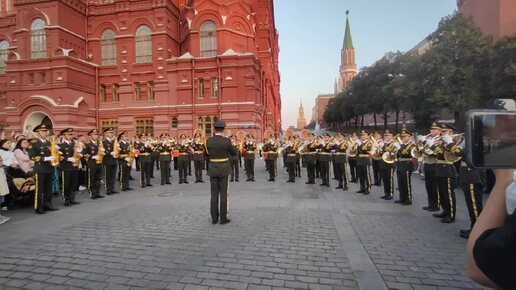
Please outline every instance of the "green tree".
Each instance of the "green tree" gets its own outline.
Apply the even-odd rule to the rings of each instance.
[[[509,37],[500,38],[494,45],[494,51],[492,59],[492,71],[493,75],[491,88],[491,92],[494,98],[502,98],[506,99],[509,98],[516,99],[516,34]]]

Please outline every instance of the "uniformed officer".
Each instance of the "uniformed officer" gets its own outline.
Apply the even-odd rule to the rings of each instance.
[[[398,186],[400,197],[394,202],[404,205],[412,205],[412,194],[411,175],[414,169],[413,158],[412,160],[411,152],[415,145],[413,141],[411,141],[412,133],[405,129],[403,129],[400,134],[401,140],[400,148],[397,152],[397,161],[396,168],[397,174]]]
[[[52,162],[58,162],[54,156],[51,156],[51,144],[47,139],[51,128],[45,124],[40,124],[33,129],[33,132],[36,132],[36,138],[32,139],[28,152],[29,158],[35,162],[33,169],[36,184],[34,206],[36,213],[43,214],[47,211],[54,211],[59,209],[52,205],[52,184],[54,168],[52,166]]]
[[[120,186],[122,191],[134,190],[130,187],[129,183],[132,164],[132,159],[130,158],[131,150],[134,150],[132,145],[129,140],[128,131],[123,131],[125,132],[120,133],[118,137],[119,147],[120,149],[118,161],[120,173]]]
[[[117,162],[118,156],[114,149],[119,144],[114,144],[119,141],[114,139],[114,128],[111,127],[104,130],[104,135],[103,146],[105,151],[105,155],[103,159],[104,170],[105,178],[105,189],[107,195],[115,194],[119,193],[115,189],[115,185],[117,166]]]
[[[153,150],[151,153],[151,159],[152,163],[151,167],[150,176],[152,178],[154,178],[154,169],[156,166],[156,170],[160,170],[160,163],[161,157],[160,159],[161,153],[157,150]],[[158,140],[153,136],[149,138],[151,139],[154,144],[159,143],[160,140]],[[161,135],[160,138],[161,140]]]
[[[370,173],[371,159],[370,155],[373,148],[373,145],[370,139],[370,132],[366,130],[361,130],[361,139],[358,147],[357,162],[357,167],[356,167],[358,178],[360,182],[360,188],[356,193],[362,193],[365,195],[369,194],[371,190],[371,178]]]
[[[296,149],[296,163],[295,167],[296,175],[297,177],[301,177],[301,155]],[[295,140],[295,147],[298,148],[300,147],[302,142],[301,141],[299,138],[300,137],[296,135],[294,138]]]
[[[347,161],[346,154],[347,149],[349,145],[349,143],[345,141],[345,136],[341,133],[336,133],[336,140],[334,144],[334,156],[336,171],[336,177],[339,183],[336,189],[343,189],[344,191],[348,190],[348,186],[349,186],[347,173],[346,166]]]
[[[237,152],[237,155],[233,157],[234,156],[229,156],[230,168],[231,168],[230,173],[231,177],[230,182],[234,181],[239,182],[239,159],[240,143],[237,139],[235,135],[231,135],[230,138],[232,146],[234,147]]]
[[[381,175],[380,166],[382,161],[381,156],[382,155],[373,155],[371,161],[372,165],[373,179],[373,185],[377,186],[381,186],[381,180],[382,182]],[[378,143],[383,143],[382,140],[382,134],[379,133],[381,132],[374,132],[373,137],[376,141]]]
[[[307,182],[304,183],[307,184],[315,184],[315,180],[316,154],[317,148],[316,139],[313,139],[310,141],[305,145],[304,153],[303,151],[303,157],[306,165],[307,177]],[[315,137],[314,136],[313,133],[310,133],[311,138]]]
[[[295,181],[295,165],[297,157],[296,156],[296,151],[293,138],[294,137],[290,136],[287,141],[284,148],[283,153],[285,157],[285,162],[287,167],[287,171],[289,176],[287,182],[294,183]]]
[[[441,132],[442,134],[433,151],[437,158],[437,162],[436,175],[438,190],[442,208],[442,212],[438,214],[434,214],[433,217],[441,218],[441,222],[446,223],[451,223],[455,221],[456,210],[455,193],[452,184],[452,180],[456,175],[455,168],[454,170],[453,162],[446,160],[445,156],[445,152],[451,150],[453,139],[450,135],[454,128],[453,126],[445,124],[441,124]]]
[[[187,178],[188,170],[188,165],[190,162],[189,156],[191,147],[190,148],[190,143],[188,139],[187,141],[188,136],[185,134],[181,134],[180,139],[177,145],[177,149],[179,152],[178,162],[179,172],[179,184],[185,183],[188,184]]]
[[[78,177],[80,162],[80,154],[82,150],[76,142],[79,141],[73,141],[73,128],[66,128],[59,133],[63,136],[63,141],[59,145],[59,149],[63,158],[60,163],[62,186],[61,184],[62,201],[64,206],[68,206],[80,203],[75,200],[75,192],[78,187]]]
[[[330,174],[329,170],[329,166],[331,159],[331,152],[333,149],[333,144],[330,140],[330,136],[327,132],[322,134],[323,139],[318,148],[318,159],[320,168],[320,172],[321,182],[320,186],[325,186],[330,187],[329,180],[329,176]]]
[[[151,157],[150,155],[153,150],[154,152],[154,148],[149,138],[151,136],[144,133],[140,135],[140,140],[135,144],[135,148],[139,151],[140,173],[140,182],[142,188],[149,186],[153,186],[150,181],[151,175],[152,166],[153,166]]]
[[[428,205],[422,208],[425,210],[430,211],[438,211],[440,207],[440,203],[439,199],[436,176],[437,160],[436,156],[434,155],[423,154],[424,170],[425,182],[425,186],[427,194]],[[430,135],[425,137],[424,136],[424,140],[425,146],[431,150],[436,149],[433,147],[434,143],[433,140],[439,137],[441,132],[441,129],[438,124],[434,122],[431,126],[430,131]]]
[[[155,151],[159,153],[159,164],[161,180],[161,184],[162,186],[166,184],[171,184],[170,177],[170,165],[172,158],[172,152],[173,148],[171,143],[169,139],[169,135],[166,133],[162,133],[160,136],[160,140],[157,146]]]
[[[205,162],[205,146],[202,134],[201,133],[197,133],[194,135],[194,139],[192,143],[193,152],[193,156],[192,158],[194,163],[195,183],[204,183],[202,175],[203,165]]]
[[[254,170],[255,152],[257,148],[257,146],[254,140],[254,136],[252,134],[248,134],[246,142],[244,144],[244,148],[245,152],[244,157],[244,163],[245,171],[247,176],[247,180],[245,181],[250,181],[254,182]]]
[[[275,181],[276,173],[276,163],[278,156],[278,152],[277,152],[279,148],[278,144],[276,143],[274,137],[271,137],[268,141],[268,142],[264,144],[262,148],[263,150],[267,155],[267,156],[265,161],[267,170],[269,174],[269,178],[268,181]]]
[[[236,156],[237,153],[230,140],[222,136],[222,133],[225,127],[225,123],[219,120],[214,122],[213,126],[215,131],[215,135],[207,139],[206,144],[206,150],[210,163],[208,170],[208,176],[210,176],[211,190],[211,211],[212,223],[215,224],[220,220],[220,224],[226,224],[232,221],[228,218],[229,198],[228,184],[229,166],[229,156]],[[220,199],[220,207],[219,204],[219,197]]]
[[[460,230],[460,237],[465,238],[469,238],[470,232],[477,220],[481,213],[483,209],[482,194],[483,184],[483,180],[481,176],[481,171],[477,169],[471,167],[462,159],[459,175],[459,183],[465,196],[465,200],[469,215],[470,219],[470,228],[466,229]],[[464,140],[461,145],[461,150],[460,155],[465,159],[464,146]]]
[[[103,147],[100,147],[101,142],[99,139],[99,132],[97,129],[93,129],[87,133],[90,137],[90,141],[85,144],[83,151],[83,155],[87,161],[88,173],[88,187],[90,198],[95,199],[100,198],[104,198],[104,196],[100,194],[100,189],[102,174],[102,160],[105,153]]]
[[[350,170],[350,174],[351,178],[350,182],[357,183],[358,181],[357,167],[357,163],[358,155],[354,156],[348,156],[348,162]],[[357,133],[353,133],[352,138],[353,141],[358,142],[358,138],[356,134]]]
[[[384,190],[384,196],[380,197],[386,200],[392,200],[394,196],[394,178],[396,165],[395,161],[397,157],[397,151],[400,149],[401,145],[397,140],[393,140],[393,132],[388,129],[384,133],[384,140],[382,145],[381,152],[390,154],[391,160],[386,161],[382,160],[380,164],[380,171],[381,171]]]

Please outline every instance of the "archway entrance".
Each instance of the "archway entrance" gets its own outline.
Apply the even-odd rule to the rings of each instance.
[[[34,128],[38,125],[42,123],[52,128],[53,128],[53,125],[51,119],[45,114],[40,112],[36,112],[34,113],[33,113],[25,120],[23,128],[24,134],[31,133]]]

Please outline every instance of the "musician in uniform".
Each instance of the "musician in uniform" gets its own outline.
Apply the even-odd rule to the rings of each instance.
[[[154,167],[156,167],[156,170],[160,170],[161,156],[161,152],[160,152],[157,150],[153,150],[151,153],[151,158],[152,162],[150,178],[154,178]],[[160,141],[155,139],[153,135],[153,137],[151,137],[152,142],[156,144]],[[161,135],[160,138],[161,140]]]
[[[285,157],[285,162],[287,169],[287,170],[289,177],[287,181],[287,182],[294,183],[295,181],[295,166],[297,157],[296,156],[296,149],[294,143],[293,136],[289,136],[284,148],[283,153]]]
[[[336,189],[343,189],[344,191],[348,190],[348,179],[346,167],[347,160],[346,153],[349,143],[346,142],[344,134],[340,133],[336,133],[336,141],[334,145],[334,157],[336,173],[336,177],[339,183]]]
[[[329,177],[330,173],[329,170],[329,166],[331,159],[331,152],[333,148],[333,144],[330,139],[330,135],[327,133],[323,133],[323,139],[318,149],[318,159],[320,168],[320,172],[321,182],[320,186],[330,186],[329,181]]]
[[[237,156],[230,156],[229,159],[231,171],[231,177],[230,182],[234,181],[239,182],[239,158],[240,152],[239,154],[240,148],[240,144],[237,139],[235,135],[231,135],[230,138],[232,146],[234,147],[237,152]]]
[[[423,164],[425,180],[425,186],[427,194],[428,206],[423,207],[424,210],[431,211],[438,211],[440,207],[440,203],[437,185],[436,175],[437,162],[437,158],[433,153],[432,155],[424,154],[423,157]],[[441,128],[438,124],[434,122],[431,126],[430,131],[430,136],[428,136],[424,142],[426,147],[433,151],[435,149],[433,140],[439,137],[441,132]]]
[[[228,212],[229,202],[228,198],[229,194],[228,188],[229,162],[229,156],[236,156],[237,153],[230,140],[222,136],[222,133],[225,127],[225,123],[219,120],[214,122],[213,126],[215,131],[215,135],[207,139],[206,144],[206,152],[210,162],[210,165],[208,169],[208,176],[210,176],[211,190],[211,213],[212,223],[215,224],[220,220],[220,224],[226,224],[231,221],[228,217]],[[219,204],[219,198],[220,200],[220,207]]]
[[[52,205],[52,184],[54,168],[52,166],[52,162],[57,162],[56,157],[51,155],[51,144],[47,139],[51,128],[45,124],[40,124],[33,129],[33,132],[36,132],[36,138],[31,140],[31,146],[28,150],[28,154],[30,159],[35,162],[33,169],[36,184],[34,206],[35,212],[38,214],[43,214],[47,211],[52,211],[59,210]]]
[[[317,146],[317,139],[313,138],[314,136],[313,133],[310,133],[310,137],[312,138],[307,144],[304,149],[303,156],[306,166],[307,176],[308,180],[307,180],[306,184],[315,184],[315,174]]]
[[[276,171],[275,164],[278,157],[278,152],[277,152],[279,148],[278,144],[276,143],[274,137],[271,137],[263,146],[262,148],[265,153],[267,153],[267,156],[265,161],[267,170],[269,173],[269,177],[268,181],[275,181]]]
[[[205,147],[204,142],[203,142],[201,133],[197,133],[195,134],[194,135],[194,140],[192,146],[194,152],[193,153],[194,168],[195,174],[195,179],[196,177],[195,183],[203,183],[202,175],[203,165],[205,161]]]
[[[296,174],[294,174],[298,177],[301,177],[301,155],[296,149],[296,163],[295,168]],[[299,138],[300,137],[296,135],[294,138],[295,140],[295,147],[298,148],[300,147],[302,142],[301,141]]]
[[[255,152],[257,148],[257,146],[254,140],[254,136],[252,134],[248,134],[246,142],[244,144],[244,148],[245,152],[244,159],[245,171],[247,176],[247,180],[245,181],[250,181],[254,182],[254,170]]]
[[[350,170],[350,174],[351,178],[350,182],[357,183],[358,181],[357,167],[357,163],[358,155],[356,156],[348,156],[348,162]],[[359,141],[358,140],[358,138],[356,134],[354,133],[353,132],[352,139],[355,142]]]
[[[190,145],[189,140],[187,140],[188,136],[185,134],[181,134],[180,139],[177,145],[177,149],[179,152],[178,162],[179,174],[179,184],[183,183],[188,184],[187,178],[188,168],[188,163],[190,163],[189,155],[190,153]]]
[[[144,188],[148,186],[153,186],[150,181],[151,172],[153,164],[152,161],[151,154],[154,150],[153,146],[149,138],[151,134],[147,135],[143,132],[140,136],[140,141],[135,144],[135,148],[139,151],[140,173],[140,179],[141,187]]]
[[[454,129],[453,125],[441,124],[441,129],[442,135],[433,151],[437,158],[437,162],[436,175],[438,190],[442,208],[442,212],[438,214],[434,214],[433,217],[441,218],[441,222],[446,223],[450,223],[454,222],[456,213],[456,206],[455,193],[452,184],[452,178],[454,178],[456,174],[453,162],[446,160],[446,152],[450,152],[450,150],[453,145],[453,138],[450,136]]]
[[[105,138],[102,142],[103,142],[103,146],[105,151],[105,155],[103,159],[104,170],[105,178],[105,186],[106,194],[109,195],[119,193],[115,189],[115,185],[117,165],[117,158],[118,158],[117,154],[114,150],[115,145],[118,146],[118,145],[114,143],[118,141],[114,139],[114,128],[111,127],[104,130]]]
[[[360,188],[356,193],[362,193],[365,195],[370,194],[371,190],[371,178],[370,174],[371,158],[370,156],[373,149],[373,145],[370,139],[370,132],[364,129],[360,132],[361,136],[361,140],[358,145],[357,164],[356,168],[359,181],[360,181]]]
[[[172,158],[172,151],[173,149],[169,141],[169,135],[166,133],[162,133],[160,136],[160,141],[157,145],[155,151],[159,153],[158,161],[159,159],[160,177],[160,183],[162,186],[166,184],[171,184],[170,177],[170,165]]]
[[[395,158],[396,160],[397,152],[401,146],[396,140],[393,140],[393,132],[388,129],[384,131],[384,139],[381,150],[382,153],[388,153],[391,159],[389,160],[382,159],[380,166],[380,171],[381,171],[384,190],[384,195],[380,198],[387,200],[392,200],[394,196],[394,175],[396,167]]]
[[[61,175],[62,183],[61,187],[62,195],[62,201],[64,206],[69,206],[80,203],[75,200],[75,192],[78,187],[78,177],[80,162],[80,156],[78,156],[76,151],[82,152],[82,149],[75,145],[77,141],[73,141],[73,128],[66,128],[59,133],[64,137],[62,142],[59,146],[59,150],[61,153],[62,159],[60,163]]]
[[[398,184],[399,194],[400,198],[394,202],[404,205],[412,205],[412,192],[411,175],[414,169],[413,159],[411,153],[411,152],[415,145],[411,140],[413,134],[404,128],[400,133],[401,141],[400,147],[397,152],[397,162],[396,167]]]
[[[101,142],[99,139],[99,132],[97,129],[93,129],[88,132],[88,136],[90,136],[90,141],[86,143],[83,149],[83,156],[87,159],[88,175],[88,187],[90,198],[95,199],[100,198],[104,198],[104,196],[100,194],[100,190],[102,174],[102,160],[104,152],[103,147],[99,149],[99,145]]]
[[[382,182],[381,175],[380,166],[382,161],[381,159],[381,155],[376,154],[372,157],[371,164],[372,162],[373,180],[374,181],[373,185],[377,186],[381,186],[381,180]],[[381,143],[382,141],[382,134],[379,133],[381,132],[374,132],[373,137],[376,141],[377,143]]]
[[[120,187],[122,191],[126,191],[133,190],[129,184],[132,163],[131,154],[135,154],[130,150],[134,150],[132,145],[129,140],[128,134],[127,130],[123,132],[118,135],[119,148],[120,152],[119,151],[119,156],[118,160],[120,173]]]

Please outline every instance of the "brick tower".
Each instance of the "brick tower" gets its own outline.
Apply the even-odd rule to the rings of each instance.
[[[304,108],[301,101],[299,109],[298,117],[297,122],[297,128],[299,129],[303,129],[307,126],[306,121],[304,114]]]
[[[355,50],[353,45],[350,26],[349,21],[349,9],[346,13],[346,24],[345,35],[343,45],[341,52],[340,80],[339,84],[340,86],[339,91],[343,91],[352,79],[356,76],[357,72],[357,68],[355,60]]]

